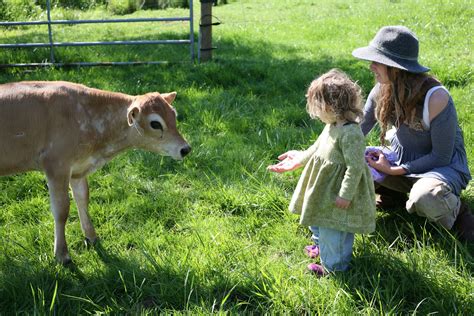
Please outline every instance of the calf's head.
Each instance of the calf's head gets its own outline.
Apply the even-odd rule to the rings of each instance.
[[[161,94],[156,92],[138,96],[128,109],[127,114],[128,124],[138,132],[138,136],[134,145],[140,148],[158,153],[162,155],[169,156],[177,160],[181,160],[191,151],[191,147],[181,135],[177,129],[176,122],[177,111],[171,105],[176,96],[176,92],[166,93]]]

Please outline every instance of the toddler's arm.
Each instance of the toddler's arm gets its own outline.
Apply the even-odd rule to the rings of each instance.
[[[345,209],[349,207],[351,203],[351,201],[344,199],[338,196],[336,199],[335,203],[338,208],[342,208]]]
[[[298,161],[300,161],[299,157],[302,156],[303,152],[294,150],[292,150],[280,155],[278,158],[280,161],[279,163],[272,165],[267,166],[267,170],[279,173],[290,171],[297,169],[303,165]]]
[[[314,154],[318,148],[321,137],[318,137],[314,144],[304,151],[291,150],[281,155],[277,158],[281,161],[276,164],[267,166],[267,170],[275,172],[281,173],[294,170],[299,168],[305,165],[308,161]],[[326,125],[321,134],[325,133],[328,127]]]
[[[267,166],[267,170],[274,172],[281,173],[289,171],[295,170],[305,165],[306,163],[316,151],[319,144],[319,137],[318,140],[310,147],[304,151],[291,150],[282,154],[277,157],[281,161],[276,164]]]
[[[359,126],[352,124],[350,129],[343,136],[340,141],[340,148],[341,148],[346,166],[346,170],[339,193],[339,197],[350,201],[352,200],[360,181],[363,171],[367,168],[365,158],[365,140]]]

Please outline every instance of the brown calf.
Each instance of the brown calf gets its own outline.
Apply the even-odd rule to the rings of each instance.
[[[176,125],[176,113],[171,104],[175,100],[176,92],[161,94],[157,92],[136,96],[104,91],[69,82],[19,82],[0,85],[0,176],[34,170],[43,170],[46,176],[50,195],[51,207],[55,222],[55,233],[54,250],[57,260],[62,263],[70,262],[65,236],[65,226],[69,211],[70,203],[68,193],[70,184],[77,205],[81,226],[87,241],[95,243],[97,236],[88,214],[89,191],[86,176],[101,167],[119,153],[129,148],[141,148],[180,160],[190,152],[191,148],[178,131]]]

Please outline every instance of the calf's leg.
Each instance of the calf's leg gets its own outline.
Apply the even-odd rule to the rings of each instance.
[[[83,178],[75,179],[71,178],[70,183],[75,201],[78,209],[78,212],[82,230],[86,238],[86,242],[90,244],[94,244],[97,240],[97,236],[89,215],[88,211],[89,195],[89,191],[87,179],[85,177]]]
[[[55,223],[55,229],[54,252],[59,263],[66,264],[72,261],[69,255],[65,237],[65,227],[69,211],[70,204],[68,192],[69,188],[69,174],[46,173],[50,197],[51,208]]]

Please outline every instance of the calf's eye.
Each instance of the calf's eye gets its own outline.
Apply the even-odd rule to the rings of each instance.
[[[163,130],[163,127],[161,123],[157,121],[152,121],[151,120],[150,125],[153,129],[158,129]]]

